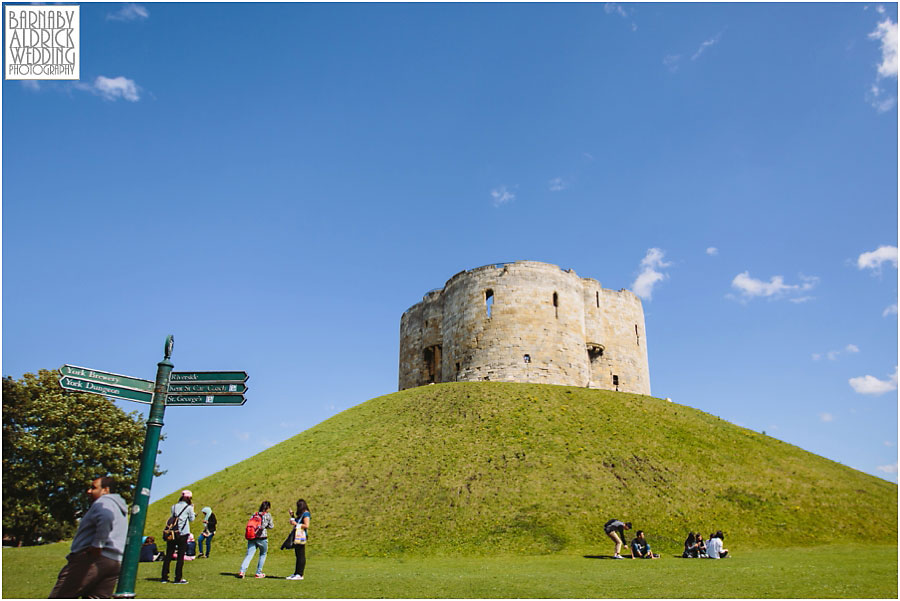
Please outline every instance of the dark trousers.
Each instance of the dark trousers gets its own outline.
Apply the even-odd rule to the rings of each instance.
[[[118,578],[121,563],[103,556],[94,557],[86,550],[68,557],[68,562],[60,571],[57,582],[48,598],[110,598],[112,594]]]
[[[306,544],[295,544],[294,548],[296,560],[294,573],[302,576],[304,573],[306,562],[305,552],[306,548]]]
[[[166,550],[163,563],[161,579],[166,580],[168,579],[170,564],[173,552],[177,551],[177,556],[174,580],[179,581],[183,579],[183,571],[184,557],[187,545],[188,535],[176,534],[175,539],[170,541],[166,541]]]

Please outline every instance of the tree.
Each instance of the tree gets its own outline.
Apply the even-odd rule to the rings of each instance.
[[[3,535],[25,545],[59,540],[73,535],[77,520],[89,507],[90,501],[85,492],[90,481],[98,476],[109,475],[116,479],[118,493],[130,504],[133,499],[146,430],[143,416],[134,411],[126,413],[107,398],[97,395],[64,391],[58,384],[58,373],[40,369],[37,375],[27,373],[19,382],[5,376],[2,385],[2,451]],[[155,465],[156,476],[162,474]]]

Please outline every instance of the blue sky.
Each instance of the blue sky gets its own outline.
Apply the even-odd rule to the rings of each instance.
[[[81,79],[77,82],[2,82],[3,374],[12,376],[69,363],[152,380],[166,335],[175,335],[175,370],[245,370],[251,375],[245,407],[168,407],[159,463],[169,471],[152,486],[154,499],[265,449],[354,405],[396,390],[400,314],[459,271],[501,261],[536,260],[560,265],[613,289],[631,288],[643,297],[653,392],[891,481],[897,481],[897,17],[895,4],[146,4],[81,4]],[[637,424],[620,424],[623,435],[641,435]],[[147,413],[147,406],[122,401],[121,406]]]

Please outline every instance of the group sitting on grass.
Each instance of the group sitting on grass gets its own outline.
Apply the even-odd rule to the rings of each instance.
[[[729,551],[723,548],[723,544],[724,536],[721,530],[710,535],[708,543],[704,542],[702,535],[699,533],[690,532],[684,544],[683,558],[705,558],[718,559],[727,557]]]

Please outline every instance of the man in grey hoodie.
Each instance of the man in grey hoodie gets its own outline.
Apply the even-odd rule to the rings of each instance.
[[[111,477],[97,477],[86,492],[92,498],[92,505],[82,518],[72,543],[70,553],[67,557],[68,562],[59,573],[57,582],[48,598],[77,598],[81,596],[93,598],[110,598],[118,579],[127,532],[127,505],[119,494],[114,493],[115,483]]]

